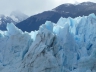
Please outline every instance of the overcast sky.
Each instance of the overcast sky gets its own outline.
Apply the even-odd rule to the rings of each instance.
[[[4,14],[8,15],[13,11],[18,10],[24,13],[25,13],[25,14],[30,16],[44,11],[53,9],[55,7],[61,4],[66,3],[79,3],[77,2],[81,3],[79,2],[89,1],[96,2],[96,0],[0,0],[0,14]]]

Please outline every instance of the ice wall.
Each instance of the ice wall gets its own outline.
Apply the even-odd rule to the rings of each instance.
[[[14,24],[8,24],[7,27],[7,31],[5,32],[0,31],[0,72],[96,72],[96,17],[94,14],[90,14],[89,16],[78,17],[73,19],[74,18],[68,17],[70,18],[63,18],[61,17],[57,23],[58,24],[55,24],[49,21],[48,20],[45,24],[41,25],[38,31],[33,31],[30,33],[24,32],[24,33],[13,25]]]

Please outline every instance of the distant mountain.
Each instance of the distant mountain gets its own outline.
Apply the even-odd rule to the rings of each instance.
[[[0,30],[6,30],[6,25],[7,23],[11,23],[11,22],[15,24],[18,23],[11,18],[11,17],[3,15],[0,15]]]
[[[16,24],[28,18],[28,16],[24,14],[19,11],[14,11],[9,15],[11,16],[6,16],[2,14],[0,16],[0,30],[6,30],[6,27],[7,23],[12,23]]]
[[[12,20],[13,20],[15,15],[16,20],[15,18],[15,21],[19,21],[17,20],[16,19],[17,19],[21,20],[18,22],[20,23],[16,22],[17,23],[16,26],[22,30],[24,31],[28,31],[29,32],[34,30],[38,30],[40,25],[45,23],[47,21],[51,21],[55,23],[57,22],[60,17],[65,17],[65,18],[69,17],[73,17],[72,18],[85,15],[86,16],[90,14],[91,13],[92,13],[96,14],[96,3],[90,2],[82,2],[84,3],[74,4],[68,4],[70,3],[63,4],[49,11],[45,11],[36,15],[34,15],[30,17],[25,20],[26,19],[21,19],[26,17],[26,15],[23,15],[19,13],[18,15],[18,12],[13,12],[11,15]],[[2,29],[1,27],[0,29]]]
[[[49,20],[56,23],[57,21],[61,16],[58,12],[50,11],[45,11],[45,12],[32,16],[25,20],[21,22],[16,25],[17,27],[24,31],[28,31],[29,32],[33,30],[38,30],[39,26],[42,24],[43,24],[48,20]]]
[[[63,4],[53,9],[53,11],[55,11],[59,13],[64,17],[70,17],[68,16],[75,17],[76,17],[84,15],[86,16],[90,14],[91,13],[95,13],[96,15],[96,3],[88,2],[84,2],[76,5],[72,4]]]
[[[64,18],[70,17],[74,17],[72,18],[85,15],[86,16],[90,14],[91,13],[95,13],[96,15],[96,3],[90,2],[84,2],[82,3],[76,4],[72,4],[66,3],[68,4],[63,4],[49,11],[46,11],[33,16],[32,16],[25,20],[21,22],[16,25],[17,27],[24,31],[28,31],[29,32],[33,30],[38,30],[38,29],[40,25],[45,23],[45,21],[48,21],[46,20],[51,21],[56,23],[60,17],[66,17]]]
[[[14,18],[18,19],[18,22],[20,22],[28,18],[28,16],[23,13],[19,11],[13,11],[10,15],[11,18],[16,17]]]

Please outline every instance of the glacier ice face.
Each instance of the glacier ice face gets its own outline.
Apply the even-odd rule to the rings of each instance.
[[[68,17],[70,18],[60,18],[56,25],[48,20],[45,24],[41,25],[38,31],[30,32],[32,33],[23,32],[19,29],[14,26],[14,24],[8,24],[7,27],[7,31],[3,32],[4,31],[0,31],[0,72],[96,72],[96,27],[96,17],[94,14],[90,14],[89,16],[78,17],[73,19],[74,18]]]
[[[0,64],[4,67],[8,65],[10,65],[19,61],[23,59],[25,55],[28,50],[30,45],[31,45],[32,41],[32,40],[29,34],[28,33],[24,33],[20,30],[15,27],[14,24],[7,24],[7,30],[9,31],[4,32],[0,32]]]

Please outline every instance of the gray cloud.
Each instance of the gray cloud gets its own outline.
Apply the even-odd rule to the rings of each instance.
[[[66,3],[73,3],[78,2],[89,1],[96,2],[96,0],[0,0],[0,14],[6,14],[7,15],[11,13],[12,11],[17,10],[18,10],[28,15],[32,15],[43,11],[49,10],[61,4]]]

